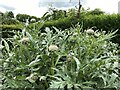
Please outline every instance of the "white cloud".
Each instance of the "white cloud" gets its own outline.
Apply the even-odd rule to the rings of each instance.
[[[118,13],[118,3],[120,0],[87,0],[87,2],[86,7],[90,7],[90,9],[99,8],[104,11],[108,13]]]
[[[12,11],[16,14],[15,15],[19,13],[33,15],[34,16],[41,17],[47,10],[47,8],[45,7],[39,7],[39,1],[41,0],[0,0],[0,4],[8,6],[15,8],[16,9]]]
[[[34,8],[30,8],[32,9],[24,8],[24,10],[22,9],[18,9],[14,10],[15,15],[19,13],[24,14],[33,15],[34,16],[41,17],[47,10],[47,8],[43,7],[41,8],[38,7]]]
[[[10,6],[16,8],[22,8],[20,9],[24,8],[27,8],[34,7],[38,6],[39,0],[33,0],[35,1],[31,0],[0,0],[0,3],[5,5]]]
[[[0,7],[0,11],[4,13],[5,11],[6,13],[6,9],[2,7]]]

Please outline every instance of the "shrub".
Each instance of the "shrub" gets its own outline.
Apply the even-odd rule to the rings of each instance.
[[[117,39],[120,37],[120,26],[119,28],[120,24],[119,22],[120,18],[120,17],[119,13],[118,15],[114,14],[110,15],[106,15],[102,14],[103,15],[93,15],[95,16],[91,15],[86,16],[82,19],[83,20],[79,22],[83,23],[83,28],[85,29],[93,27],[96,27],[96,30],[102,30],[103,32],[103,30],[107,32],[105,33],[111,32],[109,31],[114,31],[118,29],[117,34],[116,32],[116,37],[114,37],[112,41],[116,43],[119,43],[120,45],[120,40]]]
[[[11,18],[3,18],[1,24],[7,25],[16,24],[14,25],[21,23],[15,19]]]
[[[106,12],[101,11],[101,9],[97,8],[93,10],[87,12],[87,14],[96,15],[104,14]]]
[[[45,27],[53,28],[51,27],[54,26],[58,28],[63,29],[63,30],[74,26],[79,22],[81,24],[83,24],[83,28],[84,30],[92,27],[96,27],[96,30],[100,30],[100,31],[102,30],[103,32],[103,30],[107,32],[105,33],[112,31],[116,31],[118,28],[118,32],[116,33],[116,37],[114,37],[112,41],[116,43],[119,43],[120,45],[120,40],[117,38],[120,38],[120,26],[119,28],[120,24],[119,22],[120,20],[120,15],[118,14],[113,14],[109,15],[105,14],[95,15],[88,14],[84,15],[86,14],[81,14],[81,18],[80,19],[73,17],[75,16],[62,18],[61,19],[48,21],[44,22],[43,26],[42,27],[43,31]],[[39,24],[41,26],[39,23],[38,26],[39,28]]]
[[[3,48],[2,53],[4,58],[0,59],[1,64],[3,63],[2,73],[3,77],[2,79],[3,81],[3,87],[6,88],[37,88],[41,89],[56,88],[96,88],[96,89],[101,87],[106,88],[117,88],[118,82],[120,79],[118,75],[118,50],[119,50],[118,45],[113,43],[108,40],[114,36],[112,35],[116,33],[115,32],[107,34],[105,34],[102,32],[94,32],[100,36],[96,37],[92,34],[90,35],[83,31],[81,27],[77,26],[76,28],[71,28],[70,30],[66,30],[62,31],[54,27],[52,28],[57,32],[53,33],[53,30],[50,30],[50,28],[46,28],[44,33],[40,32],[39,36],[38,34],[39,30],[34,30],[34,32],[30,29],[24,30],[23,29],[21,33],[16,31],[16,35],[11,40],[9,39],[2,39]],[[56,49],[53,50],[49,49],[52,44],[52,46],[54,45]],[[23,42],[24,37],[27,38],[27,41],[21,43],[21,38]],[[9,41],[13,44],[10,47],[7,41]],[[61,59],[65,59],[62,62]]]
[[[9,38],[14,36],[12,35],[14,35],[16,31],[22,31],[23,27],[23,25],[21,24],[17,24],[15,25],[0,25],[0,28],[2,32],[2,37],[5,38]]]
[[[77,19],[76,18],[72,16],[73,17],[69,17],[61,18],[57,20],[53,20],[44,22],[44,24],[42,28],[43,29],[46,27],[52,28],[52,26],[56,27],[60,29],[64,29],[62,30],[69,28],[73,25],[77,24]]]

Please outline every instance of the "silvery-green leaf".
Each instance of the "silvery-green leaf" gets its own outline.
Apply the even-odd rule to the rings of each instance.
[[[9,54],[10,48],[9,50],[9,46],[5,39],[2,39],[3,43],[4,41],[5,47],[6,49]]]
[[[25,79],[31,82],[31,83],[35,83],[35,80],[32,80],[30,76]]]
[[[45,76],[40,76],[40,80],[39,78],[40,82],[42,80],[46,80],[47,77]]]
[[[34,61],[33,61],[27,66],[31,66],[29,67],[34,66],[40,63],[37,63],[41,60],[39,59]]]
[[[73,56],[73,58],[75,61],[77,65],[77,71],[79,71],[80,66],[80,62],[77,58]]]

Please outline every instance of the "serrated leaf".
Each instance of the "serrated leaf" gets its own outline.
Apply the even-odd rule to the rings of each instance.
[[[118,76],[119,75],[117,75],[113,73],[112,73],[111,77],[109,81],[109,83],[113,84]]]
[[[73,58],[75,61],[77,65],[77,69],[75,70],[79,71],[80,67],[80,62],[77,58],[73,56]]]
[[[30,65],[27,65],[31,67],[36,65],[40,63],[37,63],[41,60],[39,59],[38,58],[42,55],[37,55],[36,59],[29,64]]]
[[[97,76],[100,77],[103,81],[103,82],[106,87],[106,78],[102,75]]]
[[[9,46],[5,39],[2,39],[3,43],[4,41],[5,47],[6,49],[9,54],[10,48],[9,50]]]
[[[33,40],[32,36],[27,32],[26,31],[26,35],[31,39],[29,40]]]
[[[61,82],[52,81],[50,87],[50,88],[54,88],[58,89],[60,86]]]
[[[69,87],[69,89],[73,87],[73,85],[72,84],[68,84],[67,87],[68,89]]]
[[[30,66],[31,67],[36,65],[40,63],[37,63],[41,60],[39,59],[37,60],[35,60],[31,62],[28,66]]]
[[[40,80],[39,78],[40,81],[45,80],[46,80],[47,77],[45,76],[40,76]]]

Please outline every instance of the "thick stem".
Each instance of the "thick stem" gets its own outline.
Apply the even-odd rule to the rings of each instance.
[[[53,68],[55,68],[54,61],[53,57],[52,59],[52,68]],[[51,74],[54,75],[54,69],[52,69],[52,70]]]
[[[80,10],[82,6],[80,0],[79,1],[79,6],[77,14],[77,18],[81,17],[80,16]]]
[[[52,68],[55,68],[54,59],[55,59],[54,56],[54,52],[51,52],[51,71],[50,71],[52,76],[53,74],[54,76],[54,69]]]

